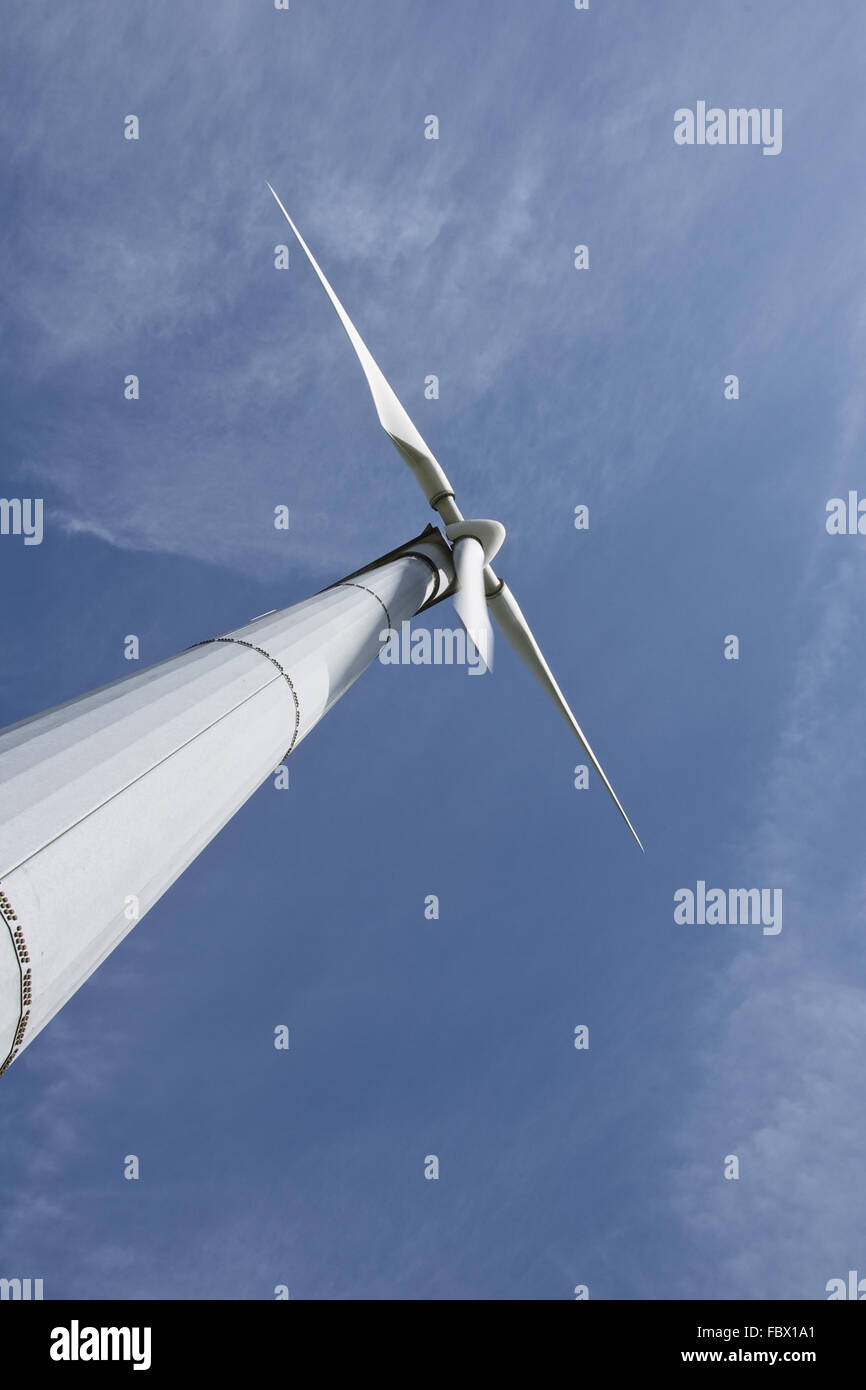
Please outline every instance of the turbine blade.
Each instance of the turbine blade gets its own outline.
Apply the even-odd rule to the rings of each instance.
[[[271,192],[331,301],[340,319],[364,371],[381,425],[413,473],[429,502],[443,494],[453,496],[453,489],[446,475],[411,420],[378,366],[272,186],[268,183]]]
[[[473,536],[456,540],[453,549],[454,564],[457,576],[457,587],[454,598],[455,607],[468,635],[488,670],[492,670],[493,654],[493,632],[488,613],[484,585],[485,554],[482,545]]]
[[[579,741],[640,848],[644,852],[644,847],[622,806],[553,676],[512,593],[503,581],[501,589],[486,600],[503,635],[539,683]]]

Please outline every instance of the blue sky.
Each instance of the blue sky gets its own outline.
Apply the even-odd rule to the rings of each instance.
[[[382,432],[349,344],[302,254],[278,273],[272,255],[289,233],[264,183],[278,190],[399,396],[456,485],[464,514],[499,516],[509,535],[498,562],[648,849],[642,858],[599,785],[573,790],[579,748],[503,642],[490,678],[451,669],[373,667],[292,757],[289,791],[264,786],[2,1079],[0,1276],[44,1277],[46,1297],[270,1298],[277,1283],[304,1299],[561,1299],[585,1283],[592,1298],[823,1298],[827,1280],[866,1266],[862,810],[864,789],[864,539],[826,535],[826,500],[866,486],[862,376],[866,330],[861,5],[772,0],[717,9],[674,0],[456,4],[199,3],[59,9],[36,0],[7,23],[3,56],[3,495],[45,498],[44,544],[0,536],[3,725],[128,673],[123,636],[140,635],[143,665],[305,596],[420,531],[431,513]],[[697,103],[783,108],[783,152],[675,145],[674,110]],[[784,890],[784,930],[675,924],[673,893],[697,882]],[[270,525],[277,503],[291,507],[289,533]],[[141,400],[123,401],[123,377],[140,376]],[[590,505],[590,530],[573,530],[575,504]],[[140,1156],[141,1181],[122,1178],[127,1153]],[[575,1025],[590,1025],[590,1051],[571,1046]],[[140,116],[140,141],[122,139],[126,114]],[[426,894],[441,897],[440,921],[424,921]],[[279,1023],[292,1030],[288,1054],[271,1046]],[[574,271],[575,244],[590,246],[590,270]],[[740,400],[723,399],[726,374],[740,376]],[[723,1180],[725,1155],[739,1156],[740,1180]],[[722,659],[728,633],[741,641],[739,662]],[[439,1155],[440,1181],[423,1178],[428,1153]],[[423,398],[427,374],[440,376],[440,399]],[[429,113],[439,116],[440,140],[423,139]]]

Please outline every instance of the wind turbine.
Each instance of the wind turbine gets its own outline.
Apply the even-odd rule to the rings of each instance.
[[[511,591],[490,565],[506,535],[497,521],[463,519],[449,480],[389,385],[273,188],[272,193],[342,321],[364,371],[381,424],[444,524],[444,535],[434,527],[301,603],[263,615],[228,633],[199,643],[185,652],[0,731],[0,1075],[377,656],[383,644],[383,617],[389,631],[451,594],[471,641],[489,667],[494,643],[489,614],[577,738],[639,846],[644,848],[554,678]]]

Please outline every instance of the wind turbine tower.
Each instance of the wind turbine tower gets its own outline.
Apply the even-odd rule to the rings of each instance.
[[[506,535],[498,521],[464,520],[444,472],[397,399],[279,199],[271,190],[343,324],[364,371],[382,425],[444,524],[444,533],[431,525],[420,535],[309,599],[199,643],[183,653],[0,731],[0,1075],[283,760],[289,755],[380,652],[383,634],[450,595],[480,657],[492,664],[493,637],[489,613],[575,735],[638,843],[639,839],[543,658],[515,598],[490,565]]]

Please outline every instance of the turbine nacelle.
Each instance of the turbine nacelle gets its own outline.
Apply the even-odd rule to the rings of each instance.
[[[460,540],[470,538],[476,540],[482,547],[485,565],[489,565],[500,549],[506,537],[505,527],[499,521],[484,519],[469,519],[449,524],[445,528],[445,534],[453,546]]]

